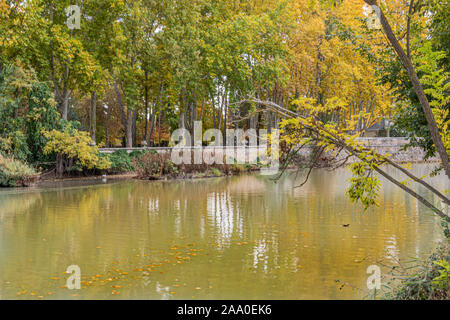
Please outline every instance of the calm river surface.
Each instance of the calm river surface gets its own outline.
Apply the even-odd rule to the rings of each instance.
[[[28,190],[0,190],[0,299],[317,299],[360,299],[366,295],[367,267],[373,264],[392,264],[397,260],[428,256],[443,238],[438,219],[415,200],[394,186],[386,183],[380,193],[379,207],[364,212],[361,206],[350,202],[344,195],[349,173],[343,169],[337,171],[315,170],[307,184],[301,188],[293,188],[304,180],[292,174],[275,183],[268,178],[258,175],[187,181],[128,181],[101,183],[94,185],[62,184]],[[69,265],[79,265],[82,277],[82,290],[70,290],[64,287],[68,275],[64,273]],[[449,189],[449,182],[443,175],[430,180],[441,190]],[[415,166],[415,171],[420,175],[430,170],[429,166]]]

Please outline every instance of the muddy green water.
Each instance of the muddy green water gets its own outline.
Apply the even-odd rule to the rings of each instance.
[[[372,264],[391,265],[397,260],[428,256],[443,238],[438,219],[415,200],[390,184],[386,184],[380,192],[379,207],[364,212],[360,205],[353,204],[344,196],[349,172],[339,171],[315,170],[305,187],[293,188],[304,179],[292,174],[283,178],[277,183],[259,175],[187,181],[152,182],[146,181],[129,181],[100,183],[95,185],[63,184],[29,190],[0,190],[0,299],[351,299],[364,297],[367,293],[367,267]],[[64,288],[68,276],[65,271],[69,265],[79,265],[82,277],[81,291]],[[449,189],[449,181],[442,175],[431,180],[440,190]],[[428,170],[427,166],[416,166],[415,171],[421,175]]]

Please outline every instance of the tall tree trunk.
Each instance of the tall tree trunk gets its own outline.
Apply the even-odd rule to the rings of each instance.
[[[68,118],[68,111],[69,99],[70,95],[68,90],[64,90],[62,95],[61,98],[60,107],[60,111],[62,118],[62,119],[67,120]]]
[[[90,128],[91,138],[94,144],[96,144],[96,111],[97,99],[96,92],[94,91],[91,92],[90,111]]]
[[[405,53],[399,42],[395,36],[386,18],[380,8],[378,6],[379,14],[379,18],[384,31],[390,43],[396,52],[400,60],[407,71],[415,92],[419,100],[425,115],[428,125],[433,143],[440,157],[443,168],[448,178],[450,178],[450,170],[449,157],[443,143],[433,114],[427,98],[411,61]],[[369,5],[376,5],[377,1],[375,0],[363,0]]]
[[[132,111],[131,109],[127,107],[127,112],[125,115],[125,107],[122,102],[119,85],[115,80],[114,82],[114,86],[120,111],[121,115],[121,120],[125,134],[125,146],[129,148],[131,148],[133,143],[132,136]]]
[[[216,112],[214,102],[212,102],[212,106],[213,120],[213,128],[215,129],[217,128],[216,123]]]
[[[154,128],[156,116],[153,113],[151,116],[151,123],[149,132],[147,138],[147,146],[149,146],[150,148],[151,143],[151,139]]]
[[[148,108],[148,83],[147,85],[148,73],[146,69],[145,74],[144,95],[145,102],[144,100],[145,106],[145,121],[144,138],[143,136],[144,141],[147,141],[148,128],[148,115],[149,117]],[[148,142],[147,142],[147,146],[149,146]]]
[[[132,148],[133,146],[133,112],[131,108],[127,108],[127,115],[126,138],[126,147],[128,148]]]
[[[110,107],[108,106],[107,110],[106,108],[105,131],[105,147],[107,147],[107,149],[110,145],[109,130],[110,111]]]
[[[159,112],[158,117],[158,147],[161,147],[161,112]]]
[[[223,139],[225,147],[226,145],[227,136],[226,138],[227,123],[228,106],[228,102],[226,97],[225,99],[225,112],[224,116],[223,131]]]
[[[137,112],[135,107],[132,113],[132,139],[133,139],[132,143],[133,147],[136,147],[138,145],[137,136]]]

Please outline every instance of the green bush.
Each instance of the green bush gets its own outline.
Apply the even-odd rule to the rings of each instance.
[[[43,128],[44,130],[60,129],[60,117],[53,96],[51,89],[44,83],[39,81],[33,71],[9,64],[7,64],[0,72],[0,151],[18,160],[30,162],[37,162],[54,161],[54,157],[50,157],[42,153],[47,140],[42,133]]]
[[[126,150],[118,150],[111,154],[109,159],[111,162],[111,167],[110,172],[113,173],[133,172],[135,171],[135,167],[133,165],[131,157]]]
[[[383,296],[385,299],[406,300],[446,300],[450,299],[450,256],[448,243],[440,246],[429,258],[422,262],[419,261],[418,265],[408,266],[400,266],[393,269],[392,274],[394,278],[401,278],[400,284],[395,286]],[[412,269],[413,273],[408,272]]]
[[[119,173],[132,172],[136,172],[136,168],[133,160],[139,158],[149,152],[145,150],[144,151],[136,150],[129,153],[125,150],[118,150],[113,153],[108,157],[111,162],[111,168],[109,172],[114,174]],[[139,160],[135,163],[139,164]]]
[[[0,154],[0,187],[16,187],[29,186],[37,181],[38,176],[34,169],[30,167],[21,161],[10,158],[5,157]]]
[[[137,158],[148,152],[149,151],[144,150],[144,151],[139,150],[135,150],[130,153],[129,152],[129,156],[131,160],[135,158]],[[157,152],[153,150],[152,150],[152,152]]]

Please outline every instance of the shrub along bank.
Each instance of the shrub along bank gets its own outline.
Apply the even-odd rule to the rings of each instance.
[[[38,179],[38,175],[34,169],[19,160],[15,160],[14,158],[3,156],[0,152],[0,187],[26,187],[31,185],[35,183]]]

